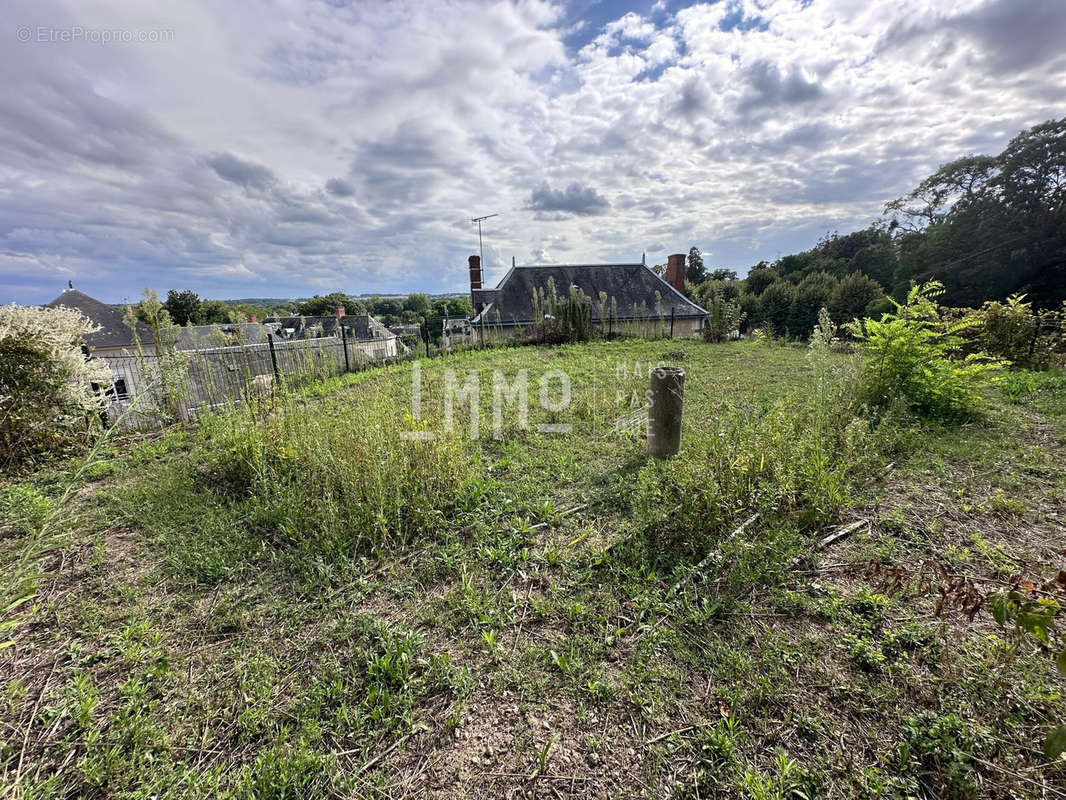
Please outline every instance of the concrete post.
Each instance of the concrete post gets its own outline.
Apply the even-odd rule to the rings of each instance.
[[[647,453],[654,458],[663,459],[671,457],[679,451],[682,425],[685,372],[681,367],[659,367],[651,371],[649,381],[649,410],[647,440]]]

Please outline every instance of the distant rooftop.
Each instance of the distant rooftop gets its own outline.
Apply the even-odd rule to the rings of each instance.
[[[134,339],[131,331],[124,321],[123,312],[75,289],[69,288],[45,306],[49,308],[65,307],[79,311],[101,330],[85,337],[85,343],[91,347],[99,348],[106,347],[134,347]],[[150,328],[139,321],[136,327],[141,344],[150,344],[152,340]]]

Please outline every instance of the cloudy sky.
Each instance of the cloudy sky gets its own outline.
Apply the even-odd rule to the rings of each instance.
[[[166,3],[107,0],[5,0],[0,61],[0,302],[47,302],[69,281],[108,302],[136,296],[144,288],[191,288],[210,297],[306,296],[315,292],[444,291],[466,288],[465,259],[478,245],[471,216],[500,213],[486,223],[485,257],[493,282],[515,256],[519,263],[638,260],[645,250],[650,264],[697,243],[711,265],[737,268],[810,246],[826,231],[860,227],[942,162],[970,152],[996,153],[1021,128],[1066,114],[1066,2],[1062,0],[723,0],[701,3],[608,0],[467,2],[461,0],[321,1],[194,0]]]

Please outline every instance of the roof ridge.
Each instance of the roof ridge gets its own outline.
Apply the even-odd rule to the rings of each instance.
[[[555,269],[561,268],[596,267],[640,267],[645,265],[638,262],[615,262],[613,263],[580,263],[558,264],[534,264],[514,265],[511,269],[550,268]]]

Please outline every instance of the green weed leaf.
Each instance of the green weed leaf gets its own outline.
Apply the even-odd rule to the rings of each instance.
[[[1050,759],[1057,759],[1066,749],[1066,724],[1053,730],[1044,743],[1043,751],[1046,757]]]

